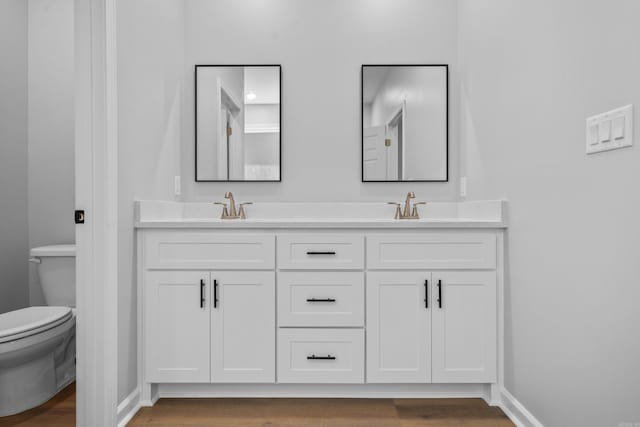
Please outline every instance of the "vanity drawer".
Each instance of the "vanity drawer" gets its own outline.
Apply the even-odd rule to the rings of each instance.
[[[454,234],[424,233],[426,234],[371,235],[367,236],[367,268],[372,269],[496,269],[496,236],[491,234]]]
[[[364,383],[364,331],[360,329],[278,329],[278,383]]]
[[[362,269],[364,265],[364,237],[360,235],[338,234],[292,234],[290,235],[279,235],[277,244],[278,252],[278,267],[282,269]]]
[[[364,327],[364,273],[360,272],[280,272],[278,276],[278,312],[279,326],[296,327]]]
[[[266,234],[233,234],[196,231],[191,232],[181,231],[163,231],[146,235],[146,243],[144,251],[145,269],[239,269],[244,270],[275,269],[275,236]]]

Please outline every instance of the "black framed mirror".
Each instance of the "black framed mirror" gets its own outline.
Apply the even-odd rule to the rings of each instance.
[[[361,67],[362,167],[362,182],[448,182],[448,133],[448,97],[448,64],[425,64],[375,65],[368,64]]]
[[[195,181],[201,182],[281,182],[281,65],[195,65]]]

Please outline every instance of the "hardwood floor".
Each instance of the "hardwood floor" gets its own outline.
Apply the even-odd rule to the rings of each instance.
[[[75,383],[72,383],[46,403],[30,410],[13,416],[5,417],[0,417],[0,427],[12,427],[16,426],[23,427],[73,427],[76,423],[76,394]]]
[[[133,427],[289,427],[441,427],[455,426],[474,427],[515,427],[499,408],[490,407],[481,399],[271,399],[161,399],[154,407],[141,409],[128,426]],[[75,427],[75,384],[72,384],[48,402],[27,412],[9,417],[0,418],[0,427]]]
[[[161,399],[154,407],[141,409],[128,426],[133,427],[182,427],[191,426],[224,427],[400,427],[438,426],[491,427],[515,427],[499,408],[489,407],[482,399],[279,399]]]

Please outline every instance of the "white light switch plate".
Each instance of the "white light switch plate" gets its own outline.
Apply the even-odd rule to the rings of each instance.
[[[604,113],[586,118],[586,153],[591,154],[625,147],[632,146],[633,142],[633,105],[629,105]]]

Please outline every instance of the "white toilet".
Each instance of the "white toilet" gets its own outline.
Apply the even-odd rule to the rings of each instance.
[[[36,263],[47,306],[26,308],[6,313],[0,315],[0,417],[15,414],[42,404],[75,379],[75,245],[54,245],[35,248],[30,251],[31,261]]]

